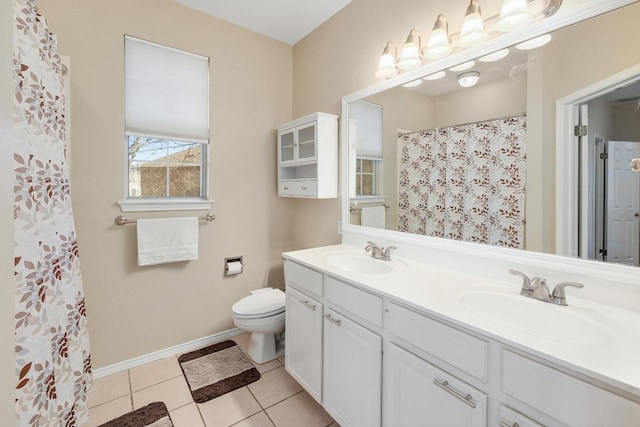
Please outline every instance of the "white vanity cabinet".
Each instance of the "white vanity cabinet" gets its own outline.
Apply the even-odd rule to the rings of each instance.
[[[338,116],[317,112],[279,126],[277,130],[278,170],[278,195],[282,197],[332,198],[337,197],[338,172]]]
[[[333,310],[325,309],[324,324],[323,404],[328,413],[343,427],[380,426],[380,417],[382,345],[381,337]]]
[[[322,401],[322,320],[323,307],[321,303],[310,297],[290,287],[286,291],[286,309],[285,313],[286,323],[286,333],[285,358],[288,371],[318,402]]]
[[[285,265],[286,299],[286,327],[285,368],[327,411],[342,427],[381,426],[382,354],[382,337],[353,319],[361,319],[365,323],[382,324],[382,299],[314,270],[287,260]],[[334,304],[334,300],[340,300],[341,304]]]
[[[386,395],[385,408],[385,426],[397,426],[410,427],[427,426],[450,427],[485,427],[487,418],[487,399],[486,395],[422,359],[395,345],[390,343],[385,354],[384,374]]]

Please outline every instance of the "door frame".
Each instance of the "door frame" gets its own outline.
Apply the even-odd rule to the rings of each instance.
[[[578,227],[580,210],[579,205],[580,184],[579,179],[579,137],[574,135],[574,126],[579,125],[579,106],[591,100],[634,82],[640,80],[640,64],[638,64],[590,85],[556,101],[556,247],[556,255],[578,257],[579,249]],[[582,254],[583,259],[586,254]]]

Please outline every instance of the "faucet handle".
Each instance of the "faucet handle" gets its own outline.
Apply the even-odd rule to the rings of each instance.
[[[531,296],[533,289],[531,286],[531,280],[526,274],[516,270],[509,270],[509,273],[519,276],[523,279],[521,293],[520,291],[520,295]]]
[[[560,305],[567,306],[565,291],[565,288],[568,286],[579,288],[583,288],[585,285],[575,282],[562,282],[557,284],[554,289],[551,296],[551,302]]]
[[[390,251],[393,249],[397,249],[398,248],[394,246],[390,246],[386,248],[385,248],[383,252],[383,259],[389,261],[390,261],[391,257]]]
[[[365,251],[369,252],[373,247],[378,246],[371,241],[367,241],[367,245],[365,247]]]

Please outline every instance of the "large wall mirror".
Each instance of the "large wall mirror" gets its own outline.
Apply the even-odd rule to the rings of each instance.
[[[345,209],[348,224],[478,243],[639,266],[640,257],[640,53],[635,42],[640,39],[640,3],[635,3],[549,33],[550,38],[544,46],[518,45],[417,78],[409,82],[348,101],[348,115],[344,121],[348,157],[348,213]],[[577,144],[572,158],[564,159],[567,170],[575,170],[575,196],[557,199],[559,180],[556,171],[557,144]],[[563,254],[558,247],[559,217],[565,212],[573,214],[571,251]],[[558,101],[577,93],[584,94],[567,107],[576,112],[569,121],[557,121]],[[571,132],[557,128],[557,123],[571,128]],[[563,141],[561,135],[569,135],[570,141]]]

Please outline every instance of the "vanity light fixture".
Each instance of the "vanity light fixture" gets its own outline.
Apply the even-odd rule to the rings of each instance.
[[[438,80],[444,77],[445,77],[446,73],[445,71],[441,71],[434,73],[427,76],[423,77],[423,80],[431,81],[436,80]]]
[[[552,38],[550,34],[546,34],[535,38],[516,45],[515,47],[520,50],[529,50],[544,46],[549,42]]]
[[[470,71],[470,72],[463,73],[459,75],[458,75],[457,79],[460,86],[466,88],[476,85],[479,80],[479,76],[480,76],[479,72],[474,71]]]
[[[392,41],[388,41],[381,55],[378,68],[375,74],[379,78],[385,78],[385,79],[393,77],[398,74],[398,70],[396,66],[397,49]]]
[[[509,32],[525,26],[533,20],[533,16],[528,9],[528,4],[527,0],[505,0],[502,6],[500,16],[495,26],[495,30],[502,32]]]
[[[421,39],[417,29],[412,29],[409,34],[402,49],[401,55],[396,66],[401,70],[406,71],[414,69],[418,67],[422,64],[421,49]]]
[[[467,70],[472,68],[475,66],[475,62],[476,61],[473,60],[457,65],[448,69],[451,71],[458,72]]]
[[[507,48],[492,53],[479,58],[477,59],[480,61],[485,63],[498,61],[506,57],[509,53],[509,49]]]
[[[432,59],[436,59],[446,57],[452,52],[452,48],[449,35],[448,24],[445,15],[440,14],[435,22],[428,41],[428,45],[424,53],[425,58]]]
[[[416,87],[421,85],[422,81],[421,79],[418,79],[414,80],[404,84],[402,84],[402,87],[409,88]]]
[[[458,40],[458,44],[463,47],[469,47],[488,39],[488,34],[485,28],[481,13],[479,0],[471,0],[465,15],[460,33],[460,37]]]

